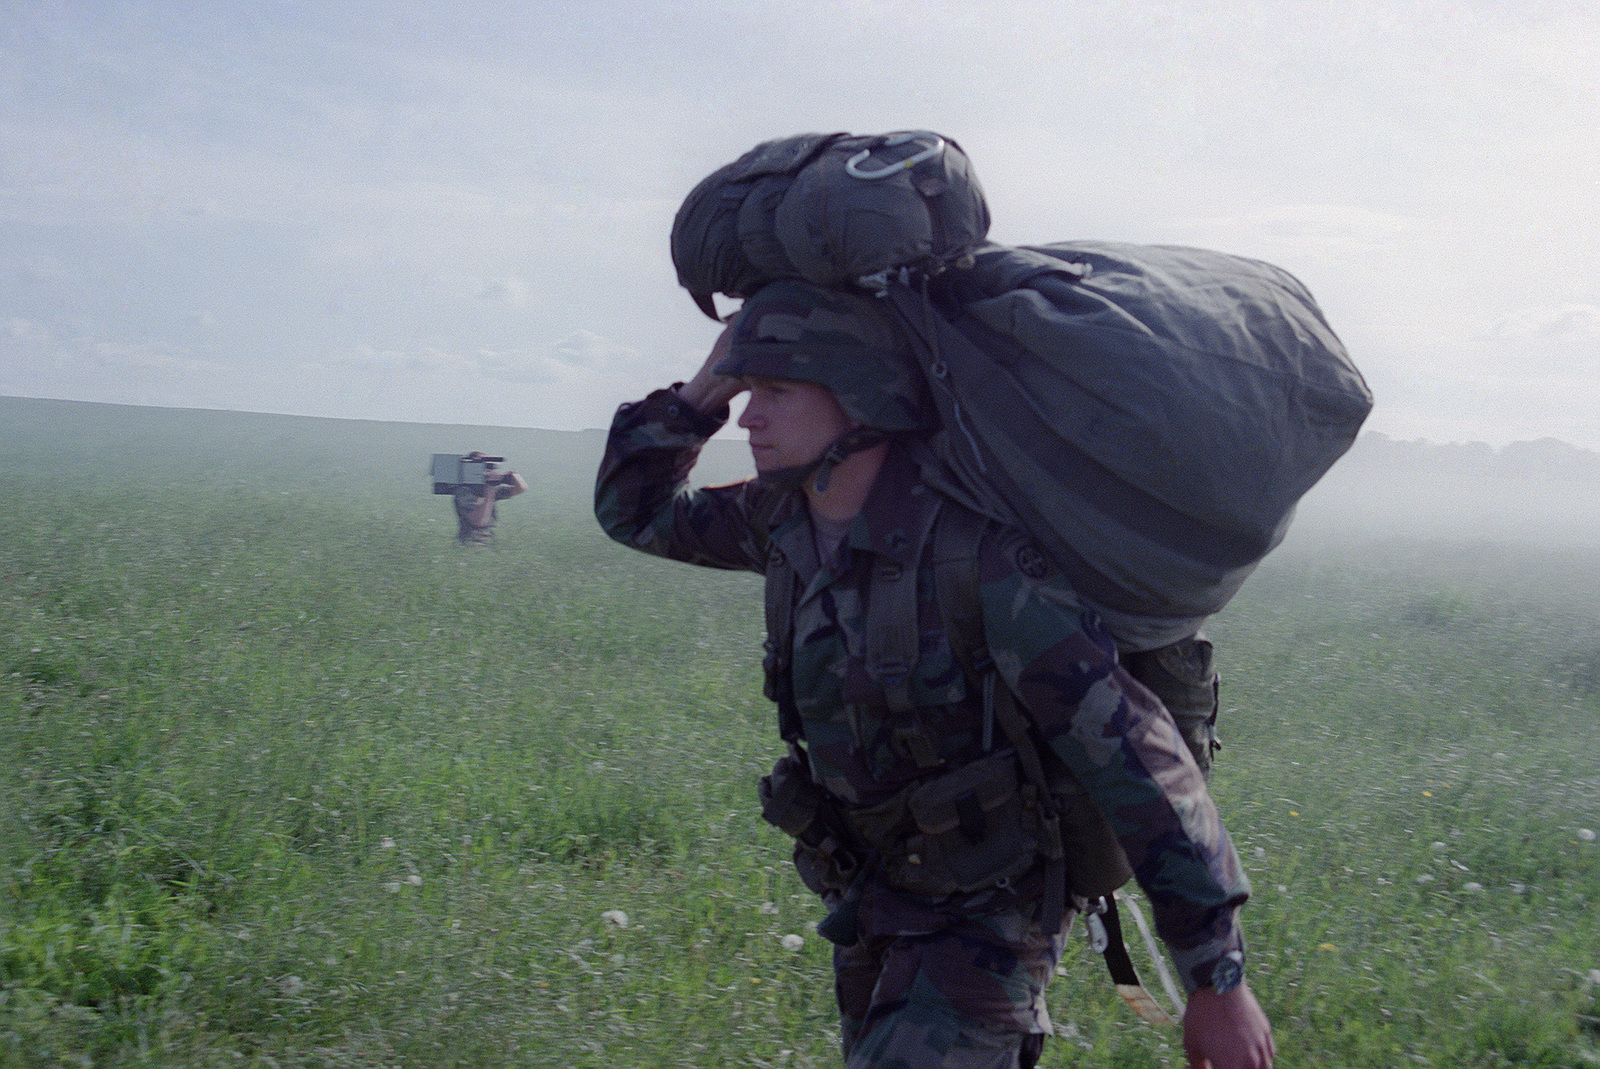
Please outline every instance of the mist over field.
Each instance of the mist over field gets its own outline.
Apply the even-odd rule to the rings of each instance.
[[[0,398],[0,923],[0,1066],[276,1066],[283,1069],[768,1066],[807,1069],[838,1065],[831,973],[817,903],[794,876],[786,839],[761,821],[753,784],[781,751],[758,672],[763,629],[759,576],[678,566],[610,544],[591,517],[592,481],[604,434],[394,423]],[[1276,1028],[1283,1069],[1564,1069],[1600,1062],[1599,775],[1592,744],[1600,703],[1600,456],[1547,440],[1502,448],[1401,442],[1369,434],[1306,499],[1287,539],[1207,628],[1222,668],[1222,743],[1212,788],[1255,889],[1245,911],[1253,984]],[[1182,1065],[1177,1035],[1134,1018],[1077,932],[1049,995],[1057,1030],[1041,1069]],[[502,504],[493,547],[458,547],[450,498],[429,493],[431,453],[503,453],[532,489]],[[696,481],[726,482],[748,471],[741,441],[708,442]]]
[[[605,441],[601,430],[574,432],[333,419],[199,410],[154,408],[0,397],[0,416],[12,430],[11,458],[55,456],[67,475],[110,478],[120,462],[151,463],[150,456],[165,457],[174,480],[189,472],[208,483],[276,478],[334,481],[342,478],[376,480],[395,493],[427,493],[424,475],[430,454],[480,450],[501,455],[527,478],[536,495],[586,495]],[[1458,542],[1501,541],[1551,548],[1600,546],[1600,454],[1551,439],[1514,443],[1497,450],[1483,444],[1401,441],[1368,432],[1301,503],[1282,550],[1307,549],[1329,544],[1349,547],[1397,538]],[[693,477],[696,483],[714,484],[747,477],[751,471],[743,442],[721,437],[708,443]]]

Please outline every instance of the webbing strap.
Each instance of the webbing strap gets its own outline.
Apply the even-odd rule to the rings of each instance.
[[[1141,1018],[1152,1024],[1167,1026],[1181,1026],[1181,1022],[1169,1013],[1142,984],[1129,954],[1123,934],[1115,895],[1107,895],[1088,906],[1090,925],[1098,921],[1103,930],[1096,941],[1118,993]],[[1181,1012],[1182,1000],[1177,998],[1169,987],[1168,993]],[[1130,899],[1130,904],[1143,932],[1143,923],[1137,912],[1137,907]],[[1159,953],[1153,943],[1148,946],[1152,955]],[[1160,961],[1155,959],[1159,970]]]
[[[764,692],[778,707],[780,736],[788,743],[796,744],[802,733],[789,670],[793,637],[793,607],[796,572],[788,557],[775,542],[769,544],[765,581],[765,607],[766,638],[764,644]]]
[[[895,746],[923,771],[940,765],[939,749],[921,721],[912,689],[913,674],[920,655],[919,601],[917,583],[919,558],[942,510],[942,497],[923,493],[909,510],[906,526],[885,535],[886,543],[907,554],[904,562],[879,554],[868,590],[864,656],[869,673],[882,689],[894,726]]]

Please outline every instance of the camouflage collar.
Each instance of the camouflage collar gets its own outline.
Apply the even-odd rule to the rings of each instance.
[[[910,563],[943,499],[942,495],[921,481],[918,468],[904,442],[895,440],[886,456],[860,517],[864,522],[871,553],[903,565]]]

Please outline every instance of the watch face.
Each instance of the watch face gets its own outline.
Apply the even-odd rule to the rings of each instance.
[[[1225,993],[1239,986],[1243,978],[1243,954],[1238,951],[1230,951],[1219,960],[1213,970],[1211,987],[1218,993]]]

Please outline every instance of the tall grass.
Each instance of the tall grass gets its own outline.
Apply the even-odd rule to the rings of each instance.
[[[755,577],[682,569],[620,550],[594,532],[579,477],[533,479],[536,491],[505,505],[496,547],[456,547],[448,501],[427,496],[419,472],[265,470],[243,444],[182,479],[145,439],[63,488],[46,441],[0,452],[0,493],[19,505],[0,517],[0,1065],[597,1066],[836,1065],[828,956],[779,836],[759,822],[752,787],[776,751],[771,711],[759,694],[760,592]],[[1212,628],[1225,668],[1224,750],[1214,786],[1256,885],[1247,913],[1254,984],[1278,1027],[1283,1066],[1576,1066],[1596,1064],[1600,992],[1600,766],[1593,743],[1600,704],[1600,561],[1408,543],[1274,559]],[[1176,1036],[1135,1021],[1078,941],[1051,996],[1059,1030],[1047,1066],[1182,1065]]]

